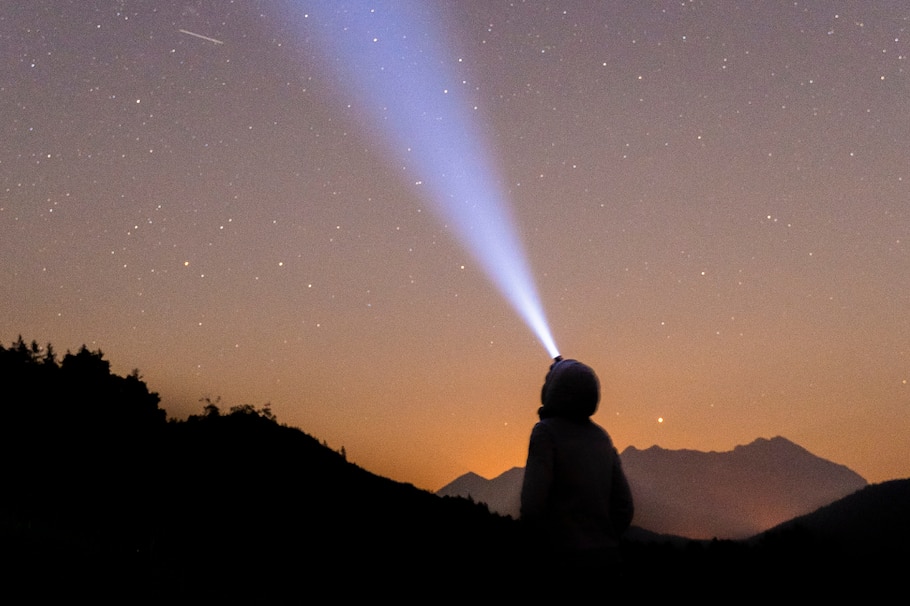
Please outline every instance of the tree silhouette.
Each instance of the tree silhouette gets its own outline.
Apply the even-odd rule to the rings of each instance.
[[[155,446],[166,420],[165,411],[159,408],[159,395],[149,391],[136,370],[125,378],[113,374],[101,351],[92,351],[83,345],[75,354],[68,352],[59,364],[52,345],[42,349],[34,342],[27,346],[21,336],[9,349],[0,346],[0,386],[6,394],[2,411],[5,421],[0,426],[0,459],[6,484],[2,505],[27,525],[35,524],[100,541],[106,548],[130,550],[135,542],[144,541],[154,509],[153,488],[157,481]]]

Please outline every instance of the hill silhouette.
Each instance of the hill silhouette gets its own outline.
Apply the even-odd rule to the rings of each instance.
[[[752,541],[776,542],[787,536],[811,537],[813,541],[826,546],[826,550],[833,553],[851,552],[860,553],[886,553],[902,555],[905,561],[910,561],[910,479],[900,479],[872,485],[807,514],[787,521],[752,538]]]
[[[469,573],[479,580],[518,558],[518,528],[511,520],[491,514],[486,506],[461,499],[443,499],[415,487],[380,477],[357,466],[301,430],[279,424],[270,411],[243,404],[224,412],[210,402],[201,414],[182,421],[169,421],[136,372],[126,378],[113,375],[101,352],[84,348],[58,362],[52,348],[25,344],[21,339],[10,348],[0,347],[0,382],[7,393],[1,439],[4,486],[0,517],[5,581],[30,587],[31,593],[61,589],[69,597],[83,591],[94,596],[129,586],[132,598],[180,599],[193,602],[274,601],[329,585],[337,596],[358,590],[367,581],[374,590],[402,585],[402,572],[444,585]],[[360,582],[337,585],[340,569],[358,577]]]
[[[461,498],[439,496],[365,471],[302,430],[280,424],[269,409],[243,405],[223,411],[213,402],[185,421],[168,420],[137,371],[126,377],[113,375],[101,352],[83,348],[58,360],[51,347],[43,348],[20,339],[9,348],[0,346],[0,385],[4,394],[0,441],[3,488],[0,499],[0,596],[8,603],[50,603],[84,597],[95,603],[287,604],[312,600],[393,597],[411,600],[443,595],[456,600],[539,599],[553,589],[564,599],[568,590],[601,586],[633,598],[729,597],[729,583],[751,588],[748,595],[793,595],[793,583],[817,595],[821,581],[853,579],[870,597],[893,579],[880,572],[907,559],[907,482],[872,487],[821,510],[826,523],[800,517],[796,530],[785,527],[749,541],[695,541],[640,532],[630,534],[624,541],[625,566],[583,583],[549,578],[550,563],[532,559],[519,522],[491,513],[485,505]],[[814,562],[829,576],[804,572]],[[840,529],[852,529],[841,542]]]

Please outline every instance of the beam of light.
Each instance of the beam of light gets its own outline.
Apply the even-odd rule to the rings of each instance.
[[[305,4],[304,24],[355,100],[353,109],[371,130],[376,128],[412,181],[428,189],[427,196],[448,226],[452,228],[467,249],[553,357],[558,355],[511,213],[478,126],[479,113],[466,95],[471,86],[458,76],[458,60],[442,43],[444,32],[439,8],[428,2],[363,2],[326,0]]]

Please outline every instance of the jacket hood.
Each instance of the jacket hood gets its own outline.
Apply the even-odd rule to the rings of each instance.
[[[585,420],[596,411],[600,396],[599,381],[594,371],[588,366],[575,360],[568,359],[555,362],[550,368],[545,380],[541,394],[542,407],[538,411],[539,418],[558,417],[579,420]]]

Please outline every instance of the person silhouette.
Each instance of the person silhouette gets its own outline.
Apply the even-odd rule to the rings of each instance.
[[[538,411],[539,419],[531,433],[521,495],[520,519],[529,532],[532,550],[555,566],[574,570],[602,570],[619,565],[619,539],[631,524],[634,512],[632,495],[617,452],[608,433],[590,418],[597,408],[600,398],[600,383],[593,369],[579,361],[557,357],[547,373],[541,394],[542,405]]]

